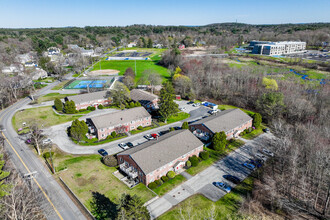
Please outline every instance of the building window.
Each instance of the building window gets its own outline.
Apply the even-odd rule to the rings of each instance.
[[[120,162],[123,162],[123,158],[121,156],[120,158]]]

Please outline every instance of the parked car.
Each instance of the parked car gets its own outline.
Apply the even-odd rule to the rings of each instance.
[[[159,134],[161,136],[166,134],[170,131],[168,130],[164,130],[166,131],[160,131]]]
[[[44,145],[52,143],[52,140],[49,138],[45,139],[42,141],[43,146]]]
[[[107,156],[108,155],[107,151],[103,149],[99,149],[98,152],[100,154],[103,156]]]
[[[213,182],[213,185],[224,191],[228,193],[231,191],[231,187],[226,184],[222,182]]]
[[[243,166],[247,168],[252,170],[255,169],[255,166],[252,164],[248,162],[244,162],[246,163],[243,163]]]
[[[214,114],[220,111],[217,109],[215,110],[211,110],[207,112],[210,114]]]
[[[124,143],[121,143],[117,145],[120,145],[118,146],[125,150],[130,148]]]
[[[195,103],[191,106],[195,107],[199,107],[200,105],[200,103]]]
[[[241,181],[238,177],[231,175],[224,175],[223,177],[228,180],[236,184],[240,183]]]
[[[151,136],[152,137],[155,139],[160,136],[156,133],[152,133]]]
[[[251,159],[247,162],[253,165],[258,168],[262,166],[263,164],[264,163],[259,161],[261,160],[256,161],[258,160],[253,160]]]
[[[186,104],[191,105],[189,104],[194,104],[194,102],[192,101],[190,101]]]
[[[264,130],[263,128],[263,131],[268,133],[269,132],[270,132],[269,128],[265,128]]]
[[[267,149],[265,148],[263,148],[262,151],[263,153],[269,156],[273,157],[274,155],[274,153],[273,153]]]
[[[181,111],[187,110],[185,109],[187,108],[183,107],[178,109]]]
[[[27,144],[31,144],[32,142],[32,140],[30,139],[28,139],[24,142]]]
[[[148,140],[153,140],[154,138],[149,134],[145,135],[144,138],[146,138]]]
[[[264,161],[268,160],[266,159],[268,158],[264,155],[259,153],[258,152],[255,156],[260,159]]]
[[[130,142],[127,142],[126,145],[131,148],[135,146]]]

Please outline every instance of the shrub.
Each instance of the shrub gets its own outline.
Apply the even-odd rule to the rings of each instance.
[[[88,105],[87,110],[91,110],[91,106],[89,106]]]
[[[174,127],[170,127],[169,131],[170,130],[171,131],[175,131]]]
[[[111,135],[114,139],[117,135],[115,131],[114,130],[111,134]]]
[[[182,129],[189,129],[189,127],[188,122],[183,122],[182,127]]]
[[[189,161],[190,161],[192,166],[195,167],[198,165],[199,161],[196,155],[195,155],[191,157],[190,156]]]
[[[63,109],[63,105],[62,101],[58,98],[57,97],[54,101],[54,105],[57,111],[62,111]]]
[[[88,109],[80,109],[79,112],[83,112],[87,110]]]
[[[151,189],[153,189],[157,188],[157,184],[154,182],[152,182],[148,184],[148,187]]]
[[[90,109],[91,111],[95,111],[96,109],[93,105]]]
[[[140,107],[141,106],[140,102],[136,102],[135,105],[135,107]]]
[[[98,107],[98,109],[104,109],[104,106],[100,104]]]
[[[200,155],[200,158],[204,159],[202,160],[207,160],[209,157],[209,152],[205,151],[201,151],[203,152],[200,152],[199,157]]]
[[[166,176],[162,176],[161,179],[163,182],[166,182],[170,179]]]
[[[171,179],[175,177],[175,172],[173,171],[169,171],[166,176],[170,179]]]
[[[155,182],[157,186],[161,186],[163,183],[164,182],[160,179],[156,180]]]
[[[186,167],[188,168],[191,167],[191,162],[188,160],[186,163]]]
[[[137,128],[138,130],[142,130],[144,128],[142,126],[138,126]]]
[[[102,159],[102,161],[105,165],[110,167],[114,167],[118,165],[117,160],[113,155],[106,155],[108,156],[104,156]]]
[[[44,158],[47,159],[50,157],[50,152],[45,152],[43,155]],[[51,152],[52,157],[54,154],[54,152]]]
[[[130,108],[134,108],[135,106],[134,102],[131,102],[129,105]]]

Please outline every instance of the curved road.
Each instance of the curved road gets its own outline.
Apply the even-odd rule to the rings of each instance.
[[[16,168],[18,172],[22,175],[33,172],[37,172],[31,179],[32,186],[36,191],[40,193],[45,200],[41,205],[48,220],[49,219],[73,219],[86,219],[84,215],[80,211],[50,173],[44,164],[23,142],[12,127],[12,118],[16,110],[28,104],[31,100],[28,98],[24,98],[6,109],[0,112],[0,123],[4,129],[0,132],[5,139],[5,149]],[[51,88],[60,82],[55,82],[38,91],[35,95],[39,95],[47,93]]]

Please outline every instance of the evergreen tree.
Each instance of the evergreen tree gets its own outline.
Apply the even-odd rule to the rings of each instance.
[[[85,135],[88,131],[88,127],[85,121],[80,121],[77,119],[73,121],[71,126],[70,129],[70,136],[75,139],[75,140],[80,141],[84,138]]]
[[[63,105],[62,101],[58,98],[57,97],[54,101],[54,105],[56,110],[58,111],[62,111],[63,109]]]
[[[170,83],[169,82],[165,82],[163,85],[163,87],[160,92],[159,112],[163,118],[166,124],[169,116],[170,116],[173,114],[178,112],[178,104],[177,104],[173,101],[174,99],[174,89]]]
[[[119,204],[118,206],[119,210],[118,215],[118,219],[130,219],[149,220],[150,216],[149,212],[139,196],[135,195],[131,196],[130,194],[122,194],[121,198],[119,200]]]
[[[67,114],[72,114],[76,113],[76,108],[75,104],[73,100],[69,101],[66,101],[64,105],[64,112]]]
[[[189,127],[188,122],[183,122],[182,127],[182,129],[189,129]]]
[[[147,47],[149,48],[153,48],[153,43],[151,38],[149,38],[148,41]]]
[[[216,132],[213,137],[212,142],[213,149],[217,151],[224,151],[225,148],[227,143],[227,139],[226,139],[227,137],[224,131],[220,131],[222,132]]]

